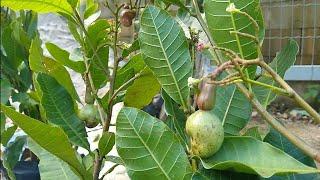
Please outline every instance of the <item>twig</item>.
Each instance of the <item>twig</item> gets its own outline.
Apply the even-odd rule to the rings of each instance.
[[[118,38],[118,33],[119,17],[119,13],[124,4],[123,4],[118,7],[116,7],[116,11],[114,15],[115,17],[115,26],[113,48],[114,54],[114,58],[113,69],[111,77],[108,79],[110,79],[109,98],[110,100],[113,95],[114,93],[114,86],[117,73],[116,74],[118,67],[119,63],[121,60],[121,58],[118,58],[117,42]],[[109,130],[109,127],[112,115],[112,109],[113,103],[109,103],[108,105],[108,109],[107,118],[104,126],[103,129],[104,132]]]
[[[108,104],[112,104],[114,99],[119,92],[128,85],[135,80],[143,75],[143,73],[141,72],[139,73],[138,73],[133,77],[120,86],[113,94],[110,99],[109,98]]]
[[[113,166],[108,169],[108,171],[106,171],[106,173],[102,176],[101,180],[103,180],[105,176],[113,171],[119,164],[114,164]]]
[[[259,41],[256,36],[251,35],[246,33],[244,33],[237,31],[230,31],[230,34],[236,34],[240,36],[241,36],[254,40],[257,44],[259,47]]]
[[[228,85],[234,82],[235,81],[240,80],[242,81],[241,77],[233,77],[229,78],[224,78],[223,80],[217,81],[212,80],[214,81],[207,81],[206,83],[210,84],[214,84],[222,86],[224,85]]]
[[[287,91],[292,95],[291,97],[303,108],[312,116],[317,123],[320,123],[320,114],[318,113],[307,103],[284,81],[270,66],[263,61],[259,61],[259,65],[267,71],[273,78],[275,80]]]
[[[234,64],[230,61],[228,61],[223,63],[215,69],[212,73],[207,76],[209,78],[212,80],[214,80],[225,70],[231,67],[233,67],[232,65]]]
[[[243,81],[246,81],[250,83],[265,87],[270,89],[274,92],[278,94],[280,94],[290,97],[292,97],[292,94],[289,92],[288,92],[284,89],[274,86],[267,84],[257,81],[255,81],[250,79],[246,79]]]

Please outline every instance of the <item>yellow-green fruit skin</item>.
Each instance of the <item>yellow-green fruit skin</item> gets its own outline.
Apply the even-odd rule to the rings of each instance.
[[[224,138],[224,130],[221,122],[218,117],[209,111],[198,110],[188,117],[186,124],[186,133],[190,136],[191,140],[191,148],[193,155],[196,155],[205,158],[209,157],[216,153],[220,148],[223,142]]]
[[[87,127],[90,128],[96,127],[99,123],[100,122],[100,118],[99,113],[97,107],[92,104],[87,104],[79,111],[78,115],[79,119],[85,121]]]

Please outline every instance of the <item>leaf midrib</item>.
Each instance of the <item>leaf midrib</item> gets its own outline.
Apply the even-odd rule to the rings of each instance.
[[[233,100],[234,95],[235,95],[236,88],[235,86],[232,94],[230,97],[227,108],[225,112],[224,116],[222,120],[222,125],[224,126],[226,118],[228,114],[229,110],[231,106],[231,104]]]
[[[237,44],[241,58],[243,59],[244,57],[243,52],[241,46],[241,45],[238,34],[236,33],[235,32],[235,36],[236,38]],[[230,15],[234,31],[238,31],[237,30],[234,19],[233,14],[231,11]],[[229,6],[231,3],[231,1],[229,0]]]
[[[148,146],[144,141],[137,131],[136,131],[135,127],[130,120],[130,119],[126,113],[124,113],[126,117],[132,128],[141,142],[148,151],[158,166],[166,177],[167,179],[171,179],[170,178],[166,172],[162,167],[159,162],[158,162],[156,158],[149,147]],[[144,122],[143,120],[142,125]],[[135,120],[137,118],[136,116]],[[160,136],[159,140],[161,138]],[[151,132],[150,133],[151,135]]]
[[[162,50],[164,57],[165,55],[166,62],[170,71],[172,77],[174,81],[174,83],[177,89],[177,91],[179,95],[182,105],[184,109],[187,109],[187,107],[185,103],[184,99],[180,91],[180,90],[177,80],[176,81],[175,75],[169,62],[169,60],[166,53],[165,48],[164,50],[163,45],[161,40],[160,35],[157,28],[155,27],[157,27],[154,20],[155,20],[155,16],[154,18],[153,14],[149,8],[149,11],[151,18],[152,16],[152,21],[155,28],[154,28],[157,34],[157,37],[159,41],[160,46]],[[159,9],[158,14],[160,14],[160,10]],[[179,32],[180,34],[180,29]]]

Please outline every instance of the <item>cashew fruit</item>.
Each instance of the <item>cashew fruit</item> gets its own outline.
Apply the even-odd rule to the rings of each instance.
[[[123,26],[128,27],[130,27],[132,24],[132,22],[136,15],[136,12],[134,10],[128,9],[123,9],[120,14],[120,22]]]
[[[202,87],[200,93],[197,98],[197,105],[200,110],[208,110],[206,111],[212,110],[215,104],[216,94],[216,85],[212,84],[205,83]]]
[[[223,142],[224,138],[224,130],[221,122],[218,117],[209,111],[198,110],[194,113],[188,117],[186,124],[186,133],[190,136],[191,140],[191,150],[192,154],[205,158],[209,157],[216,153],[220,148]]]
[[[85,121],[86,127],[91,128],[93,128],[97,126],[100,122],[100,118],[98,110],[96,106],[92,104],[87,104],[82,108],[81,109],[78,114],[79,119],[82,119],[80,120]]]

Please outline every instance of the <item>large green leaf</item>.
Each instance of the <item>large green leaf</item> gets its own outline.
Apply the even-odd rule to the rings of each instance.
[[[235,85],[229,85],[231,86],[222,87],[218,87],[216,94],[216,103],[214,109],[211,111],[220,118],[224,127],[225,135],[239,135],[240,130],[244,128],[248,121],[250,120],[252,109],[251,105],[244,95],[237,89]]]
[[[65,162],[58,158],[54,155],[44,149],[35,142],[30,138],[28,138],[28,146],[31,151],[36,154],[36,156],[40,159],[39,168],[39,169],[41,180],[54,180],[58,179],[63,180],[78,180],[79,178],[71,169],[69,165]]]
[[[52,77],[48,75],[43,73],[39,73],[36,78],[41,90],[42,94],[41,100],[41,104],[44,109],[46,117],[49,122],[59,126],[66,132],[70,141],[77,145],[89,150],[89,144],[87,138],[87,134],[86,134],[84,122],[78,118],[74,109],[74,102],[64,87],[63,87]]]
[[[251,1],[243,0],[205,0],[204,8],[205,12],[206,18],[210,32],[217,46],[226,48],[230,49],[239,54],[240,57],[246,59],[253,59],[258,57],[258,53],[257,48],[259,46],[253,39],[236,34],[231,34],[230,31],[235,31],[248,34],[254,36],[258,35],[261,42],[264,36],[264,30],[262,14],[260,5],[259,0],[249,0]],[[255,27],[253,23],[247,16],[237,13],[227,12],[227,7],[229,7],[231,3],[234,3],[235,7],[243,12],[245,12],[253,18],[257,23],[259,27],[259,31],[256,35]]]
[[[178,103],[183,106],[184,109],[187,109],[187,101],[190,91],[186,80],[191,76],[192,70],[191,60],[189,52],[188,45],[184,32],[178,23],[165,11],[153,6],[148,6],[143,12],[141,16],[141,26],[139,34],[139,38],[141,50],[144,60],[147,65],[154,73],[162,87],[169,95],[173,99]]]
[[[124,100],[124,104],[127,106],[134,107],[140,109],[147,105],[151,102],[153,98],[160,90],[160,85],[155,77],[149,69],[142,71],[143,75],[136,79],[132,85],[127,89]]]
[[[264,141],[269,143],[274,146],[282,150],[302,163],[309,166],[317,168],[316,167],[316,165],[313,159],[306,155],[288,140],[288,139],[272,128],[266,137],[265,137]],[[299,179],[304,180],[313,180],[320,179],[320,174],[318,173],[314,173],[310,174],[289,174],[282,176],[274,176],[270,178],[273,180],[277,180],[275,179],[284,180],[294,180]]]
[[[99,89],[104,86],[107,82],[107,73],[108,73],[106,69],[108,68],[109,50],[109,46],[103,46],[105,47],[101,47],[97,52],[97,55],[99,56],[93,56],[90,62],[91,64],[89,68],[90,73],[93,81],[94,86],[98,89]]]
[[[295,63],[297,54],[299,49],[298,44],[293,40],[289,40],[288,44],[281,50],[269,65],[270,67],[282,77],[284,77],[284,75],[287,69],[288,69]],[[260,86],[255,86],[257,85],[253,86],[253,90],[256,96],[260,102],[261,103],[265,106],[269,105],[276,97],[276,94],[270,89]],[[262,77],[258,79],[258,81],[267,84],[274,86],[279,86],[271,77],[267,77],[263,76]]]
[[[8,117],[36,142],[38,144],[43,148],[54,155],[61,159],[67,163],[77,172],[81,175],[83,179],[91,179],[91,176],[87,174],[84,168],[77,158],[75,150],[72,148],[67,136],[61,128],[56,126],[49,125],[20,113],[17,112],[9,107],[5,106],[6,105],[1,104],[1,111]]]
[[[305,165],[295,159],[277,148],[274,147],[267,143],[259,141],[252,137],[238,137],[233,136],[229,137],[225,137],[224,142],[220,150],[216,154],[211,157],[207,159],[202,159],[201,161],[205,169],[211,169],[222,170],[231,169],[235,171],[253,174],[258,174],[263,177],[268,178],[275,174],[296,173],[306,174],[307,173],[316,173],[320,171],[316,169]]]
[[[70,54],[68,51],[62,49],[56,45],[52,43],[46,43],[46,48],[47,48],[49,52],[55,60],[61,63],[61,64],[70,68],[77,72],[82,73],[86,72],[85,71],[85,65],[83,61],[76,61],[72,60],[69,58]]]
[[[79,97],[75,89],[72,81],[68,72],[63,65],[47,57],[43,57],[43,52],[41,46],[41,42],[39,38],[35,38],[32,42],[30,49],[30,53],[29,58],[30,69],[35,72],[40,72],[48,74],[56,79],[69,93],[73,98],[74,99],[80,101]]]
[[[129,176],[133,179],[190,179],[192,171],[186,154],[178,139],[164,123],[159,120],[140,110],[133,108],[126,108],[121,109],[117,118],[116,135],[116,144],[118,153],[124,162],[128,172]]]
[[[1,2],[1,6],[6,6],[12,9],[17,11],[20,10],[32,10],[39,13],[59,12],[65,13],[68,14],[72,14],[73,12],[72,8],[69,4],[67,0],[58,0],[60,1],[54,0],[2,0]]]
[[[90,60],[90,68],[89,70],[93,80],[94,86],[98,89],[105,85],[107,81],[108,74],[109,46],[105,43],[110,43],[108,37],[109,33],[108,33],[110,26],[110,25],[107,20],[108,19],[99,19],[89,26],[87,30],[88,32],[88,36],[86,37],[87,45],[86,49],[88,50],[87,56]]]
[[[1,44],[3,49],[1,49],[1,51],[4,50],[7,58],[1,58],[1,60],[4,60],[6,65],[16,70],[20,64],[21,64],[24,59],[24,55],[23,48],[17,41],[14,37],[13,34],[14,29],[10,26],[6,26],[2,32],[1,33]]]
[[[111,132],[104,132],[101,137],[98,144],[99,154],[101,158],[102,158],[109,153],[112,149],[115,143],[115,134]]]

